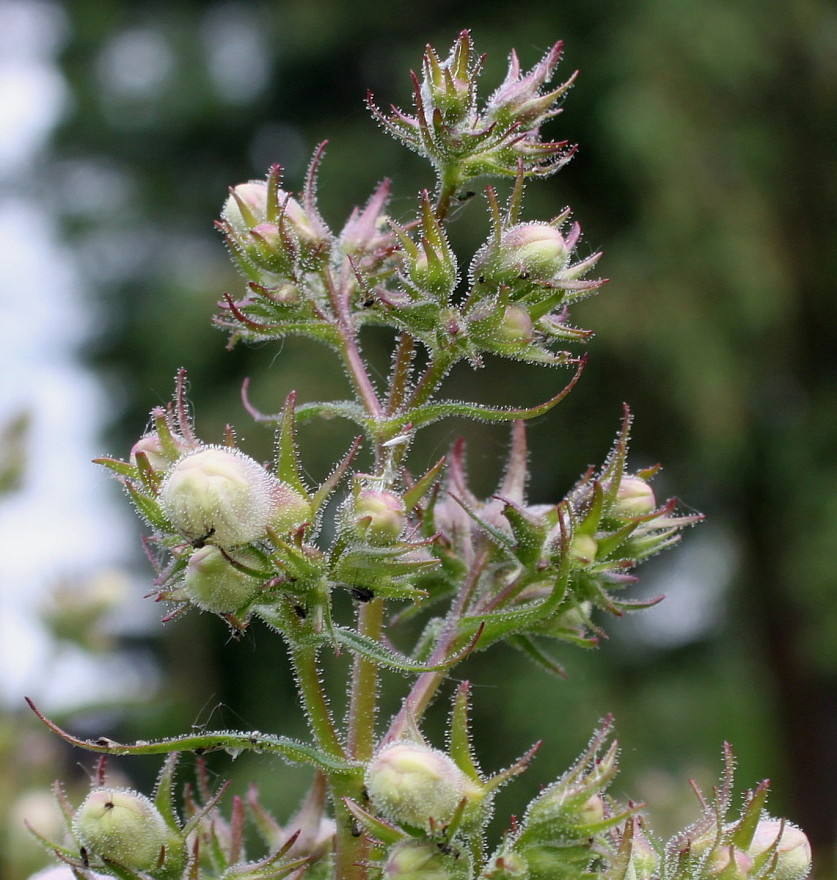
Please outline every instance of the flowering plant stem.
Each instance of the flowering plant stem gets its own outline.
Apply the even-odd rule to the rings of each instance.
[[[727,749],[722,783],[696,823],[664,845],[647,832],[637,807],[608,793],[619,753],[607,718],[568,771],[543,789],[491,847],[486,834],[496,791],[527,768],[537,744],[502,771],[485,773],[472,751],[467,681],[453,693],[446,751],[430,744],[421,729],[427,709],[450,672],[472,652],[507,643],[551,673],[564,673],[547,644],[595,646],[604,614],[619,615],[655,604],[624,597],[642,560],[674,544],[699,515],[679,512],[675,498],[659,504],[650,483],[658,468],[629,469],[630,415],[626,407],[611,452],[554,503],[534,504],[527,498],[528,460],[524,420],[545,414],[573,390],[585,359],[563,348],[584,345],[592,334],[569,323],[572,305],[599,290],[604,279],[589,277],[600,254],[576,258],[581,229],[565,210],[549,222],[521,220],[525,186],[565,165],[574,150],[562,141],[543,141],[541,131],[575,77],[548,91],[561,51],[558,43],[526,74],[512,51],[506,79],[482,104],[475,85],[481,65],[464,31],[444,60],[429,46],[422,61],[423,79],[413,75],[415,112],[370,110],[385,130],[429,161],[437,176],[434,198],[421,191],[414,219],[403,225],[386,215],[390,183],[385,180],[335,235],[317,209],[314,184],[324,148],[317,148],[299,198],[282,189],[280,168],[231,190],[218,225],[247,286],[239,300],[226,293],[215,321],[237,340],[272,341],[300,334],[334,351],[345,369],[353,399],[297,405],[294,391],[275,415],[251,414],[276,426],[276,459],[269,469],[238,449],[230,429],[222,445],[202,442],[193,426],[180,371],[172,404],[152,411],[152,429],[135,444],[127,460],[103,459],[150,528],[156,599],[172,609],[165,619],[196,609],[216,615],[237,634],[259,619],[285,640],[311,739],[302,743],[274,733],[217,731],[129,744],[76,738],[35,712],[66,741],[100,754],[169,754],[152,797],[106,786],[103,764],[90,795],[75,811],[59,788],[69,843],[43,843],[82,880],[300,880],[641,880],[803,880],[811,861],[803,832],[765,815],[766,783],[747,794],[738,819],[731,820],[732,755]],[[235,797],[227,819],[198,759],[198,790],[186,789],[180,815],[171,794],[178,753],[249,749],[313,768],[311,792],[283,827],[250,790],[246,803]],[[502,481],[490,498],[475,497],[468,485],[463,441],[430,468],[413,470],[408,453],[419,429],[447,416],[511,423],[510,447]],[[522,409],[436,399],[450,368],[463,361],[479,369],[488,357],[576,371],[563,390],[539,405]],[[371,473],[352,468],[359,437],[320,486],[309,486],[296,446],[296,420],[318,416],[350,418],[360,429],[371,453]],[[487,186],[488,236],[464,272],[446,234],[454,199],[471,200],[466,185],[481,177],[500,177],[512,183],[505,207],[496,189]],[[326,651],[351,654],[346,717],[339,724],[329,708],[321,659]],[[386,392],[377,390],[360,347],[366,326],[388,327],[394,338]],[[387,667],[415,677],[388,723],[378,719],[380,671]],[[407,654],[395,650],[390,634],[405,619],[424,620],[423,631]],[[248,857],[247,817],[264,842],[266,854]],[[357,604],[349,626],[333,596],[347,592]]]

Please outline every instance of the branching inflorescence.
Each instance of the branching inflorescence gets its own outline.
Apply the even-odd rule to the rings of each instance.
[[[231,189],[218,226],[247,285],[241,297],[224,296],[216,321],[235,342],[306,336],[335,351],[351,382],[347,400],[298,404],[292,391],[276,415],[251,414],[276,426],[276,458],[268,469],[238,449],[231,433],[218,445],[198,439],[185,399],[185,375],[179,373],[173,403],[152,412],[152,429],[135,444],[127,461],[104,459],[153,533],[148,545],[157,566],[156,597],[170,607],[167,618],[196,607],[219,616],[238,632],[256,617],[285,641],[311,732],[307,743],[264,732],[205,732],[155,742],[80,741],[41,718],[68,741],[101,755],[169,753],[153,798],[106,784],[103,769],[92,791],[76,810],[57,792],[67,819],[68,841],[48,845],[78,876],[168,880],[308,878],[411,880],[601,878],[767,878],[802,880],[811,859],[801,831],[764,814],[765,785],[746,796],[739,818],[731,822],[731,756],[722,785],[696,825],[663,847],[647,832],[635,804],[621,804],[606,792],[618,766],[607,720],[574,766],[539,794],[499,841],[487,841],[494,792],[525,769],[535,749],[493,776],[480,770],[471,747],[468,683],[454,691],[446,751],[429,744],[421,731],[423,715],[450,671],[470,654],[506,641],[552,672],[562,672],[548,642],[594,643],[600,631],[596,616],[644,607],[621,595],[638,563],[672,544],[700,516],[678,513],[675,500],[659,504],[649,483],[656,469],[632,471],[626,463],[631,419],[626,409],[613,447],[600,469],[590,469],[557,504],[528,502],[525,420],[546,413],[572,390],[585,363],[577,350],[591,334],[569,322],[572,304],[597,292],[604,280],[591,276],[600,255],[577,256],[580,229],[565,210],[549,222],[523,220],[523,193],[529,181],[555,172],[571,158],[572,147],[540,137],[576,76],[548,90],[562,48],[557,44],[526,74],[512,52],[506,78],[483,105],[476,94],[480,60],[463,31],[444,60],[428,46],[420,78],[413,75],[413,113],[368,105],[384,130],[431,162],[436,186],[419,194],[414,221],[399,224],[386,214],[390,185],[385,180],[336,234],[316,209],[315,186],[323,149],[317,148],[299,197],[283,190],[280,169]],[[178,809],[171,795],[177,752],[255,750],[313,767],[312,791],[289,824],[281,828],[251,790],[246,802],[236,797],[226,817],[203,776]],[[511,423],[509,458],[497,493],[481,500],[468,487],[463,443],[427,470],[411,473],[406,458],[418,429],[448,415]],[[461,360],[479,368],[487,355],[573,371],[569,381],[542,404],[527,408],[493,407],[438,397],[446,374]],[[349,418],[362,433],[322,485],[309,486],[299,459],[294,424],[317,416]],[[477,177],[508,177],[508,199],[487,186],[488,238],[467,266],[460,262],[445,232],[452,206]],[[351,655],[348,716],[342,724],[331,714],[320,671],[321,656],[333,650]],[[366,325],[389,327],[395,340],[386,388],[375,385],[358,340]],[[387,667],[409,674],[412,681],[394,718],[377,718],[379,669]],[[424,628],[410,653],[396,652],[385,634],[404,620],[423,616]],[[331,606],[336,591],[348,591],[357,602],[354,625],[339,621]],[[243,828],[248,816],[264,840],[266,855],[256,860],[246,852]],[[352,468],[361,443],[373,454],[369,473]]]

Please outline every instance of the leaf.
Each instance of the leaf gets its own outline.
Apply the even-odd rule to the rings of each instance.
[[[95,753],[117,755],[140,754],[163,754],[186,751],[204,752],[222,750],[236,753],[245,750],[261,753],[276,753],[292,763],[308,764],[332,773],[356,775],[363,769],[359,765],[327,753],[309,744],[256,731],[250,732],[230,732],[216,731],[198,734],[188,734],[166,739],[147,741],[140,740],[130,744],[123,744],[104,738],[96,740],[85,740],[74,737],[43,715],[29,698],[25,698],[31,709],[46,726],[68,743]]]
[[[485,405],[453,401],[445,401],[419,406],[397,417],[385,421],[380,425],[388,430],[397,431],[409,422],[415,427],[423,426],[449,416],[465,417],[488,422],[498,422],[530,419],[545,414],[564,399],[576,384],[582,373],[587,358],[582,357],[578,362],[578,366],[574,375],[567,385],[556,395],[543,403],[529,408],[493,407]]]
[[[479,770],[474,761],[471,746],[469,718],[469,695],[470,683],[464,680],[457,688],[452,703],[449,730],[449,749],[450,755],[461,771],[475,783],[482,784]]]
[[[509,644],[519,649],[530,659],[546,671],[561,678],[567,678],[565,669],[539,646],[537,642],[527,635],[521,634],[511,636],[508,640]]]
[[[295,405],[296,391],[291,391],[286,399],[277,435],[277,474],[279,478],[307,498],[307,490],[302,481],[299,468],[298,455],[295,439]]]
[[[363,827],[366,833],[385,846],[394,845],[403,840],[408,839],[410,835],[396,826],[383,819],[374,816],[360,806],[350,798],[344,796],[343,801],[347,809],[358,823]]]
[[[420,478],[403,495],[403,499],[405,508],[408,512],[416,506],[424,495],[431,487],[445,464],[446,456],[443,456]]]
[[[472,639],[463,649],[439,664],[431,665],[418,662],[388,648],[384,645],[348,628],[338,626],[334,628],[333,636],[338,643],[354,653],[359,654],[381,666],[407,672],[428,672],[441,671],[452,667],[466,657],[473,649],[482,632],[482,628],[477,628]]]

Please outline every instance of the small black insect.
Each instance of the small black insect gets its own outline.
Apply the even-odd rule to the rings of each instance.
[[[293,610],[297,617],[302,620],[306,619],[307,615],[307,611],[305,607],[298,604],[293,606]]]
[[[374,597],[374,593],[371,589],[363,587],[352,587],[349,592],[355,600],[364,603],[368,602]]]
[[[206,546],[206,542],[215,534],[215,527],[211,527],[205,534],[190,541],[191,544],[194,549],[200,549]]]

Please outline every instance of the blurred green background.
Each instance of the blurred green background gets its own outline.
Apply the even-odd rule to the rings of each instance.
[[[200,435],[214,441],[231,421],[248,453],[269,457],[271,434],[250,421],[238,400],[242,376],[251,376],[254,403],[272,412],[292,387],[303,401],[343,395],[344,377],[322,350],[303,342],[224,351],[224,337],[208,323],[219,295],[240,287],[212,225],[229,185],[262,175],[273,161],[284,165],[288,188],[298,189],[313,145],[330,139],[320,181],[320,209],[335,228],[384,175],[394,177],[393,216],[409,213],[417,190],[432,183],[426,167],[379,131],[362,106],[368,88],[382,105],[410,103],[407,69],[417,67],[426,41],[445,53],[460,28],[471,28],[478,51],[488,53],[482,80],[487,92],[502,78],[511,46],[528,69],[557,38],[566,42],[559,78],[580,67],[582,76],[547,135],[581,145],[570,166],[527,192],[526,218],[548,218],[568,204],[584,229],[583,254],[604,248],[601,271],[613,281],[573,313],[578,324],[596,330],[584,379],[557,411],[532,426],[532,502],[555,501],[587,466],[605,458],[626,400],[636,415],[631,464],[665,464],[656,488],[707,514],[707,523],[686,535],[681,548],[646,565],[634,595],[668,593],[670,600],[639,618],[603,622],[612,638],[591,654],[563,650],[568,680],[549,679],[516,654],[496,650],[469,661],[463,671],[474,683],[477,752],[487,770],[506,765],[537,738],[545,741],[533,768],[498,803],[498,828],[581,750],[598,718],[612,711],[624,750],[615,794],[648,802],[652,827],[669,834],[698,815],[686,779],[711,787],[719,772],[721,743],[734,744],[741,788],[772,778],[771,810],[802,826],[814,842],[821,877],[832,871],[837,811],[837,398],[833,390],[837,363],[837,167],[837,7],[826,0],[585,0],[496,2],[285,0],[200,3],[183,0],[68,0],[48,6],[62,21],[55,57],[67,85],[67,107],[37,165],[36,196],[55,215],[85,281],[85,311],[95,332],[83,354],[108,388],[107,447],[123,455],[144,428],[149,408],[169,398],[176,368],[187,367]],[[281,646],[261,628],[232,643],[219,620],[194,615],[165,627],[122,636],[122,649],[156,654],[160,677],[153,699],[122,710],[80,706],[60,718],[77,732],[121,738],[174,734],[195,725],[268,729],[304,735]],[[487,494],[497,482],[506,431],[451,421],[428,431],[412,460],[419,469],[465,433],[475,487]],[[481,374],[451,376],[450,393],[500,403],[535,402],[566,377],[490,364]],[[20,764],[36,733],[11,708],[0,757],[15,766],[0,787],[8,796],[60,767],[79,779],[78,756],[44,744],[41,760]],[[266,802],[285,820],[304,790],[306,773],[257,758],[213,762],[214,773],[257,778]],[[302,430],[303,458],[313,478],[323,478],[353,433],[348,426],[330,422]],[[453,232],[466,255],[487,233],[479,198],[464,207]],[[139,760],[118,769],[147,786],[157,767]],[[7,847],[8,880],[25,876]],[[139,553],[126,563],[150,582]],[[439,730],[446,706],[440,699],[431,714]],[[405,681],[391,677],[392,707]]]

